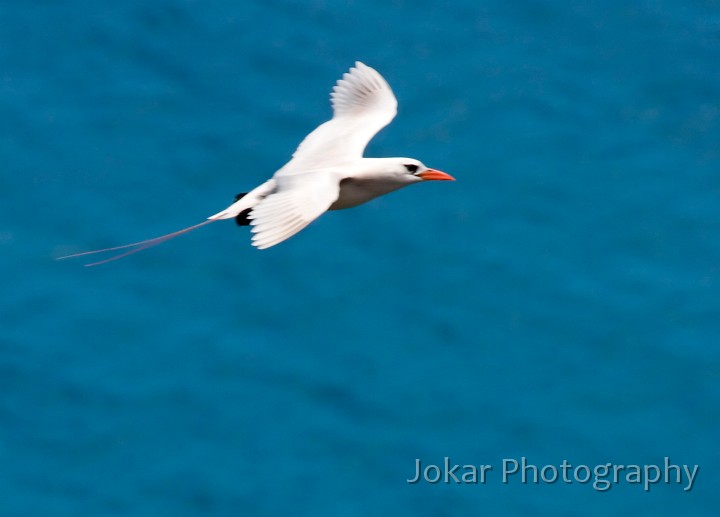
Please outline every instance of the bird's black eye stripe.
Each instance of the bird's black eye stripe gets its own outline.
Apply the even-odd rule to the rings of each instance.
[[[414,174],[418,169],[418,165],[412,164],[406,164],[404,165],[408,172],[409,172]]]

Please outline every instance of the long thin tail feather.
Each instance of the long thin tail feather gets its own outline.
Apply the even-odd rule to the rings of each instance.
[[[211,218],[200,223],[171,233],[153,238],[119,246],[77,253],[60,257],[56,260],[60,260],[107,252],[130,248],[135,248],[101,261],[85,264],[85,267],[91,267],[107,263],[130,255],[154,246],[178,236],[216,221]]]

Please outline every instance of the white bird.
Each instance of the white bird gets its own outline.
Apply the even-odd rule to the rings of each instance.
[[[416,159],[406,158],[363,158],[363,152],[374,135],[391,122],[397,111],[397,101],[388,83],[377,71],[357,61],[354,67],[339,80],[331,92],[332,119],[320,125],[303,140],[289,161],[268,180],[249,192],[237,196],[234,203],[201,223],[166,235],[126,245],[69,255],[61,258],[68,258],[128,248],[132,249],[114,257],[86,265],[92,266],[112,261],[160,243],[199,227],[219,220],[234,219],[241,226],[252,225],[252,244],[259,249],[269,248],[293,236],[325,212],[353,207],[411,184],[432,180],[455,180],[452,176],[438,170],[429,168]]]

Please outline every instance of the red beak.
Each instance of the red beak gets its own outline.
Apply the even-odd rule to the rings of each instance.
[[[455,178],[441,171],[429,168],[423,172],[416,174],[424,180],[445,180],[454,181]]]

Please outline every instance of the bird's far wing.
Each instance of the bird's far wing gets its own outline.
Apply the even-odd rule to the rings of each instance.
[[[325,212],[339,196],[339,178],[330,171],[313,171],[284,175],[278,179],[277,190],[263,199],[249,214],[253,233],[252,244],[259,249],[269,248],[289,238],[301,230]]]
[[[331,101],[334,112],[334,118],[365,117],[371,115],[375,126],[368,140],[393,119],[397,111],[397,101],[390,87],[383,77],[376,70],[357,61],[355,66],[338,81],[331,94]]]
[[[313,169],[332,166],[361,158],[365,148],[374,135],[391,122],[397,112],[397,101],[389,85],[377,71],[359,62],[337,82],[330,96],[334,114],[332,119],[317,128],[305,138],[293,155],[293,159],[280,172],[290,172],[302,169]]]

